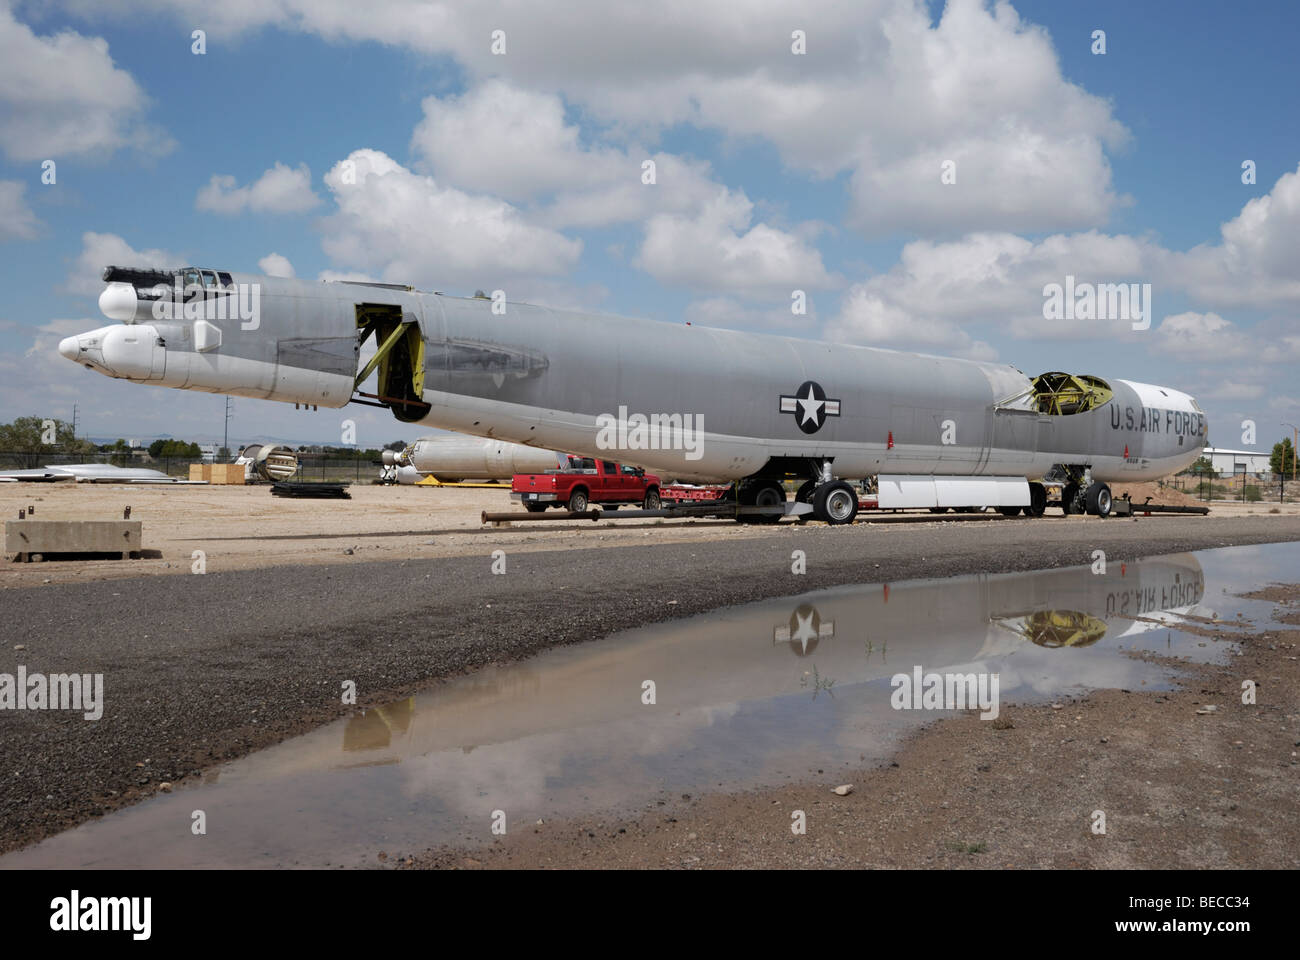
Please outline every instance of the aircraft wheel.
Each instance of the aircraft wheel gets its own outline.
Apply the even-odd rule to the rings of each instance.
[[[1005,517],[1015,517],[1019,515],[1021,511],[1022,507],[997,507],[998,511]]]
[[[799,503],[812,503],[818,483],[816,480],[808,480],[797,489],[795,496],[795,501]]]
[[[858,500],[856,492],[850,485],[842,481],[835,481],[822,485],[817,489],[814,500],[814,514],[816,518],[832,525],[840,525],[852,523],[858,511]]]
[[[1030,506],[1024,508],[1025,515],[1029,517],[1041,517],[1045,513],[1047,496],[1045,487],[1040,483],[1029,483],[1029,489],[1031,500]]]
[[[1062,491],[1062,497],[1061,504],[1064,515],[1069,515],[1076,512],[1074,503],[1077,497],[1079,487],[1078,484],[1072,482],[1066,484]]]
[[[525,502],[524,505],[525,510],[531,513],[537,513],[544,512],[547,508],[547,503],[531,502]]]
[[[661,499],[658,491],[653,489],[646,492],[643,504],[643,509],[650,510],[657,510],[661,508]]]
[[[581,490],[573,491],[567,503],[567,509],[572,513],[581,513],[587,510],[589,502],[586,492]]]
[[[1104,518],[1110,515],[1112,507],[1112,497],[1110,489],[1106,483],[1096,482],[1089,486],[1085,495],[1088,514]]]
[[[949,508],[945,507],[932,507],[928,508],[930,513],[935,514],[943,514],[947,512]]]

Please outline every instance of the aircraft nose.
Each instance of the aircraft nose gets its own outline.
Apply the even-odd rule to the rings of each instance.
[[[58,352],[64,357],[70,360],[75,361],[79,358],[80,350],[79,338],[75,336],[70,336],[61,340],[58,346]]]

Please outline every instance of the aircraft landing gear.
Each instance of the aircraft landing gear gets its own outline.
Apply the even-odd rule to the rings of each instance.
[[[1085,496],[1086,509],[1088,514],[1104,518],[1110,515],[1112,507],[1112,494],[1108,485],[1101,482],[1094,482],[1087,488]]]
[[[817,486],[813,499],[814,517],[831,525],[840,525],[852,523],[858,511],[858,497],[853,487],[844,481],[834,481]]]
[[[1079,512],[1076,502],[1078,498],[1079,490],[1079,485],[1073,481],[1065,485],[1062,490],[1061,504],[1064,515],[1074,514]]]

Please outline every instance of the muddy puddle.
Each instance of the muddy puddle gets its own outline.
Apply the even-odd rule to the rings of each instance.
[[[933,675],[943,678],[941,707],[964,704],[991,716],[1007,706],[1099,688],[1160,689],[1172,682],[1167,669],[1127,655],[1138,650],[1202,661],[1229,655],[1238,625],[1210,626],[1222,639],[1178,630],[1188,618],[1267,624],[1272,606],[1233,596],[1288,577],[1300,568],[1300,544],[1276,544],[1108,563],[1103,574],[1090,567],[844,587],[735,607],[556,650],[514,665],[478,671],[413,697],[372,709],[207,772],[202,782],[167,793],[1,858],[0,867],[198,867],[375,865],[443,843],[488,843],[496,830],[532,830],[537,822],[599,810],[630,812],[685,794],[807,779],[834,780],[837,772],[886,758],[903,735],[945,712],[923,694]],[[895,674],[917,684],[914,709],[898,709],[905,688]]]

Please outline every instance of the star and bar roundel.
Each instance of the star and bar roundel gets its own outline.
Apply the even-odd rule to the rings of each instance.
[[[828,399],[822,386],[814,381],[804,381],[794,395],[780,395],[780,412],[792,414],[800,429],[807,434],[816,433],[825,423],[829,417],[840,417],[840,399]]]

